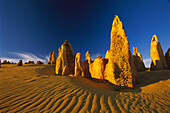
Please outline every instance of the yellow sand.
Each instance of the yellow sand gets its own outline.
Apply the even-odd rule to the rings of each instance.
[[[170,70],[139,72],[139,83],[135,89],[131,89],[118,91],[113,91],[111,86],[106,83],[100,83],[89,80],[81,77],[59,76],[54,75],[54,69],[55,69],[53,65],[26,65],[19,67],[16,66],[16,64],[9,64],[7,65],[2,65],[2,68],[0,68],[0,112],[6,113],[7,112],[18,112],[22,113],[29,112],[53,112],[51,113],[59,112],[57,113],[64,112],[62,113],[69,112],[75,113],[78,112],[91,112],[95,113],[102,112],[113,112],[117,113],[124,112],[124,113],[129,112],[137,113],[142,112],[158,112],[165,113],[170,111]]]

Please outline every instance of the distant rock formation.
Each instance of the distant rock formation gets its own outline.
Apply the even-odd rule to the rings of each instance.
[[[165,54],[166,61],[169,69],[170,69],[170,47]]]
[[[0,69],[1,67],[1,58],[0,60]]]
[[[82,71],[81,60],[81,53],[78,52],[75,56],[75,70],[74,75],[77,76],[81,76],[82,75]]]
[[[22,66],[22,60],[19,60],[18,64],[16,65],[18,66]]]
[[[93,78],[105,80],[105,67],[108,62],[108,59],[104,58],[105,57],[100,57],[98,56],[93,62],[91,65],[91,77]]]
[[[53,52],[50,52],[49,57],[48,64],[56,64],[56,54],[54,49]]]
[[[138,52],[137,47],[135,47],[137,48],[133,47],[133,59],[135,66],[138,72],[139,71],[145,71],[145,69],[146,71],[145,66],[143,62],[142,55]]]
[[[49,57],[48,64],[51,64],[51,61],[53,52],[50,52]]]
[[[9,61],[5,60],[1,63],[4,64],[11,64]]]
[[[51,64],[56,64],[56,54],[54,49],[52,53]]]
[[[34,64],[34,61],[28,61],[27,65],[28,64]]]
[[[71,46],[68,42],[67,39],[61,46],[58,51],[58,57],[56,61],[56,74],[65,75],[74,74],[74,69],[75,63],[74,52]]]
[[[129,46],[128,37],[127,37],[123,27],[123,25],[117,15],[114,19],[112,26],[111,35],[111,41],[110,50],[107,51],[105,59],[106,57],[108,60],[108,64],[106,64],[105,75],[105,79],[106,79],[112,83],[116,85],[124,86],[128,87],[132,87],[133,88],[136,83],[137,83],[138,79],[137,71],[134,65],[133,59],[130,51]]]
[[[45,64],[41,61],[37,61],[36,64]]]
[[[158,40],[156,35],[153,35],[151,42],[151,47],[150,51],[151,57],[151,65],[150,70],[156,70],[167,69],[168,68],[164,55],[160,42]]]

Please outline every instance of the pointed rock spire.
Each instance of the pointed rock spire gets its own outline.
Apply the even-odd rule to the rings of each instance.
[[[145,66],[143,62],[142,55],[138,52],[137,47],[135,47],[137,48],[133,47],[133,60],[136,67],[137,71],[145,71],[145,69],[146,71]]]
[[[77,76],[81,76],[82,74],[81,60],[81,53],[79,51],[75,56],[75,68],[74,75]]]
[[[158,39],[156,35],[153,35],[151,42],[151,47],[150,51],[151,57],[151,65],[150,70],[154,70],[167,69],[168,68],[164,55],[160,42],[159,43]]]
[[[74,52],[70,44],[71,43],[68,43],[67,39],[61,46],[58,51],[58,57],[56,61],[56,74],[65,75],[74,74],[74,70],[75,62],[74,63],[75,59],[74,56]]]
[[[51,64],[56,64],[56,55],[55,50],[53,50],[51,60]]]
[[[19,60],[18,64],[16,65],[18,66],[22,66],[22,60]]]
[[[111,43],[110,50],[108,50],[106,54],[106,58],[108,58],[108,62],[106,65],[105,74],[105,78],[112,83],[117,85],[129,87],[134,87],[138,80],[137,71],[134,65],[133,59],[131,54],[129,46],[128,37],[126,36],[124,28],[122,23],[118,17],[119,16],[115,16],[114,20],[113,21],[111,33]]]

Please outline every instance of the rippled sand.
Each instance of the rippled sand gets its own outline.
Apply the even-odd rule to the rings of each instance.
[[[142,112],[160,112],[165,113],[170,111],[170,70],[154,71],[150,72],[148,71],[139,73],[139,83],[135,89],[130,89],[118,91],[114,91],[111,86],[106,83],[95,82],[91,80],[80,77],[62,76],[58,76],[54,75],[54,66],[48,65],[25,65],[21,67],[17,67],[16,64],[9,64],[7,65],[2,65],[2,68],[0,68],[0,112],[4,113],[9,112],[19,112],[23,113],[30,112],[50,112],[55,113],[66,112],[70,113],[83,112],[89,112],[96,113],[100,112],[102,113],[109,112],[107,113],[113,112],[117,113],[124,112],[124,113],[129,112],[137,113]]]

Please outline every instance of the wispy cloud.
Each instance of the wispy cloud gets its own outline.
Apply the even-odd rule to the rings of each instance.
[[[6,60],[12,62],[17,63],[20,59],[23,60],[23,64],[25,62],[31,61],[35,61],[35,62],[39,60],[45,63],[47,63],[48,60],[46,55],[44,58],[43,56],[39,57],[31,53],[27,53],[25,52],[21,53],[17,52],[10,52],[8,53],[13,54],[13,58],[7,57],[1,57],[1,61]]]
[[[148,59],[144,59],[143,61],[145,65],[145,67],[150,67],[151,59],[152,58],[146,58]]]
[[[97,58],[97,56],[105,56],[99,53],[96,54],[92,54],[91,57],[92,61],[93,60]]]

